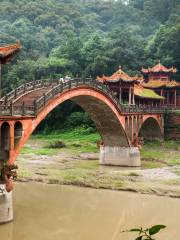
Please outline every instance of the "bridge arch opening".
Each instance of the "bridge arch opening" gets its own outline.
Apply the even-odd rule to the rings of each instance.
[[[139,133],[139,137],[143,137],[144,140],[149,140],[162,139],[163,137],[163,136],[160,126],[158,122],[155,118],[151,117],[147,119],[142,123]]]
[[[127,137],[121,123],[115,114],[109,106],[105,103],[91,96],[78,96],[80,97],[75,97],[71,99],[73,101],[78,105],[86,112],[87,112],[94,123],[95,125],[97,130],[101,136],[104,145],[109,146],[115,146],[128,147],[129,145]]]
[[[72,97],[71,98],[67,100],[75,103],[75,105],[80,107],[82,109],[89,115],[101,137],[102,141],[105,146],[112,146],[129,147],[129,142],[124,129],[123,128],[121,123],[114,111],[109,107],[107,103],[93,96],[89,96],[85,95],[81,96],[82,95],[78,96]],[[48,108],[48,112],[46,116],[43,115],[43,116],[42,120],[41,117],[38,119],[37,130],[41,129],[41,125],[45,119],[50,117],[48,116],[54,112],[52,111],[57,109],[56,108],[62,104],[66,104],[67,101],[65,101],[61,103],[56,105],[50,112]]]
[[[23,126],[21,122],[19,121],[17,121],[14,126],[14,145],[16,148],[22,136],[23,130]]]
[[[1,149],[0,153],[0,157],[1,161],[5,161],[8,160],[9,156],[10,144],[10,127],[9,123],[5,122],[1,125],[0,138],[0,146],[1,144],[0,149]]]

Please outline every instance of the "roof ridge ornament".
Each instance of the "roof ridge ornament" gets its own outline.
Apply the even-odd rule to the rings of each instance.
[[[156,73],[163,72],[167,74],[170,73],[176,73],[177,71],[177,69],[173,67],[169,68],[164,66],[161,62],[161,60],[158,60],[158,64],[157,64],[151,68],[149,66],[146,68],[142,68],[141,72],[145,74],[154,73]]]

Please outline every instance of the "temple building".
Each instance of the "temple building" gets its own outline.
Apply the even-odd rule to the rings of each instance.
[[[10,62],[12,59],[20,50],[22,48],[20,43],[18,42],[19,43],[9,45],[1,46],[0,47],[0,63],[3,64]]]
[[[161,100],[161,105],[165,105],[171,107],[173,107],[180,106],[180,83],[179,83],[172,79],[174,75],[177,71],[177,69],[173,67],[169,68],[167,68],[160,63],[160,60],[159,63],[153,67],[148,69],[142,68],[142,70],[141,71],[144,77],[144,81],[141,85],[145,88],[154,90],[156,93],[165,98],[162,102]]]
[[[121,67],[111,76],[107,76],[103,75],[102,77],[97,77],[97,80],[108,86],[110,90],[114,92],[115,96],[119,99],[120,104],[131,105],[157,107],[165,105],[165,106],[174,107],[180,106],[180,83],[179,83],[172,79],[173,75],[177,72],[177,68],[167,68],[159,62],[157,65],[152,68],[147,68],[149,69],[142,68],[141,72],[142,72],[143,76],[136,76],[132,77],[123,71]]]
[[[16,54],[20,51],[22,47],[20,43],[18,42],[19,43],[9,45],[1,46],[0,47],[0,96],[1,98],[2,84],[2,65],[3,65],[11,61]]]

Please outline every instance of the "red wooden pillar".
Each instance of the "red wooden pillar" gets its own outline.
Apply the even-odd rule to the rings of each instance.
[[[133,105],[135,105],[135,98],[134,89],[134,87],[132,91],[133,97]]]
[[[160,101],[160,105],[164,105],[164,99]],[[163,91],[163,89],[161,89],[161,96],[163,97],[164,96]]]
[[[10,141],[9,156],[10,161],[12,157],[13,157],[14,153],[14,122],[9,122],[10,128]]]
[[[170,105],[169,96],[169,90],[167,93],[167,105]]]
[[[174,105],[176,109],[177,103],[177,90],[175,88],[174,97]]]
[[[0,151],[2,151],[2,145],[1,132],[1,127],[3,123],[3,121],[0,121]],[[0,154],[1,154],[1,153],[0,152]]]
[[[132,94],[131,90],[131,86],[129,89],[129,105],[131,105],[131,101],[132,97],[131,92]]]
[[[120,85],[119,92],[119,101],[121,105],[122,102],[122,89]]]
[[[0,99],[2,95],[2,64],[0,59]]]
[[[135,126],[134,121],[134,117],[133,114],[131,119],[132,119],[131,123],[132,121],[131,125],[132,123],[131,130],[131,140],[133,143],[134,137],[134,124]]]
[[[136,115],[136,137],[138,137],[139,128],[138,123],[138,115]]]

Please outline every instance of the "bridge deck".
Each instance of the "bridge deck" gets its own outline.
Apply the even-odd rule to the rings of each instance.
[[[39,80],[22,85],[5,96],[0,100],[0,116],[36,116],[38,112],[40,112],[48,103],[52,99],[57,95],[63,93],[64,91],[71,90],[78,87],[89,87],[101,92],[111,99],[122,114],[143,113],[143,114],[148,113],[163,113],[166,109],[166,107],[150,107],[146,106],[126,105],[120,105],[118,100],[113,93],[108,87],[103,84],[92,79],[73,79],[65,82],[45,80]]]
[[[35,100],[36,100],[51,89],[51,87],[44,87],[42,88],[28,92],[25,92],[27,93],[23,95],[13,101],[15,107],[16,106],[22,106],[23,102],[28,106],[33,106]]]

